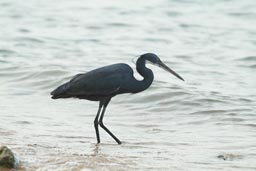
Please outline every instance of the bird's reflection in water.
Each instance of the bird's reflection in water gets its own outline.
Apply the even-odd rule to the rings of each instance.
[[[114,147],[116,147],[116,144],[95,144],[97,145],[93,145],[91,149],[92,149],[91,153],[86,159],[87,165],[88,167],[93,169],[94,170],[112,170],[114,171],[118,170],[123,170],[123,168],[127,168],[129,166],[133,166],[135,163],[130,162],[130,161],[129,157],[121,155],[118,153],[113,152]]]
[[[100,144],[97,143],[94,148],[93,151],[92,157],[93,156],[97,156],[100,152]]]

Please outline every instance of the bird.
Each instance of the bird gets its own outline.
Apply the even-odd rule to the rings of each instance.
[[[67,98],[73,98],[84,99],[92,101],[98,101],[99,103],[98,111],[94,120],[94,126],[98,145],[100,143],[99,126],[103,129],[119,144],[122,142],[107,128],[103,122],[105,111],[111,99],[115,96],[120,94],[129,93],[133,94],[141,92],[147,89],[152,84],[154,77],[153,71],[146,67],[146,61],[152,64],[160,67],[169,72],[184,82],[184,79],[174,71],[164,64],[156,54],[152,53],[146,53],[139,56],[136,62],[136,70],[143,78],[142,80],[138,80],[134,77],[134,73],[132,68],[127,64],[123,63],[119,63],[106,66],[84,73],[75,75],[71,80],[61,85],[51,92],[52,99]]]

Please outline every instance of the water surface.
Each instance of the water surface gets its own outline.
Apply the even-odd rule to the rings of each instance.
[[[1,0],[0,5],[0,110],[0,145],[7,145],[15,151],[20,158],[22,164],[17,170],[31,171],[52,170],[68,171],[73,170],[109,170],[113,171],[146,170],[256,170],[256,118],[256,81],[255,77],[256,67],[256,12],[256,3],[252,0],[230,0],[226,1],[216,0],[202,1],[194,0],[170,1],[166,0],[154,1],[109,1],[104,3],[100,1],[48,1],[27,1]],[[100,129],[102,144],[97,145],[93,123],[98,104],[94,102],[70,99],[52,101],[49,94],[56,86],[70,79],[73,75],[113,63],[124,62],[129,64],[135,69],[132,59],[136,56],[148,52],[153,52],[159,55],[165,63],[180,74],[186,81],[182,82],[166,72],[153,66],[147,65],[155,72],[155,81],[147,91],[133,95],[123,95],[113,98],[106,112],[105,123],[124,144],[118,145],[104,131]],[[219,156],[231,156],[225,160]]]

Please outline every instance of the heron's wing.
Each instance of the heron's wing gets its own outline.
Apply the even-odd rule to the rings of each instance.
[[[80,95],[87,96],[85,95],[91,96],[89,95],[98,96],[105,96],[115,94],[120,88],[122,83],[126,76],[128,72],[124,72],[125,68],[115,67],[105,67],[83,74],[79,74],[74,77],[73,78],[69,83],[68,90],[65,92],[69,95],[74,96],[82,96]]]

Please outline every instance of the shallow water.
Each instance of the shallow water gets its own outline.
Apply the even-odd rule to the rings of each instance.
[[[49,1],[27,1],[1,0],[0,5],[0,110],[0,145],[7,145],[14,150],[21,160],[21,166],[16,170],[62,170],[112,170],[150,170],[256,170],[256,89],[255,73],[256,69],[256,4],[254,0],[229,0],[189,1],[185,0],[169,1],[165,0],[155,1],[118,2],[113,0],[106,3],[99,1]],[[147,65],[155,72],[155,81],[149,89],[141,93],[133,95],[123,95],[113,98],[106,112],[105,123],[118,138],[124,142],[118,146],[104,131],[100,129],[102,144],[97,145],[93,123],[98,104],[94,102],[70,99],[58,100],[50,99],[49,93],[58,85],[70,79],[73,75],[113,63],[123,62],[128,63],[135,68],[132,58],[146,52],[155,52],[169,66],[180,74],[186,81],[182,82],[164,71],[153,66]],[[225,161],[223,155],[229,156]]]

